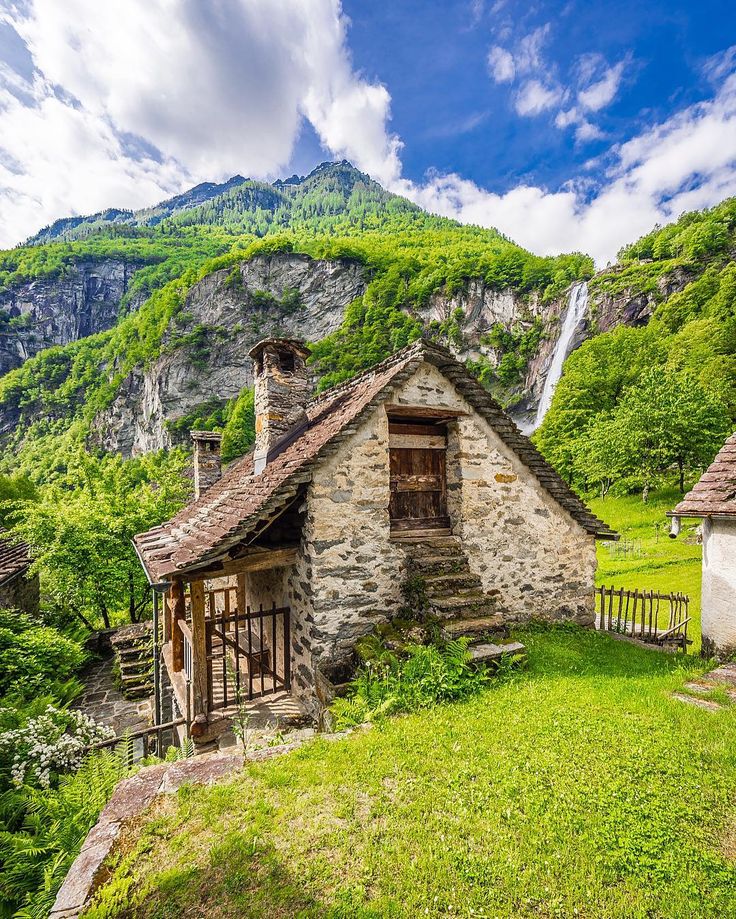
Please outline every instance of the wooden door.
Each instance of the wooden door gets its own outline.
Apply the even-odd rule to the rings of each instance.
[[[396,422],[389,422],[390,498],[389,508],[392,530],[403,530],[445,528],[449,527],[446,496],[446,429],[442,426]]]

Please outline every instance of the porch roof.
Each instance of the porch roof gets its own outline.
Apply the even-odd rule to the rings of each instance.
[[[6,529],[0,526],[0,585],[1,585],[26,572],[31,563],[28,545],[24,542],[15,541]]]
[[[421,340],[397,353],[360,376],[312,400],[306,408],[306,419],[284,435],[269,455],[268,463],[260,476],[254,473],[252,453],[233,463],[213,486],[169,521],[135,537],[136,548],[151,581],[160,582],[177,575],[185,575],[225,555],[294,498],[300,485],[310,480],[312,468],[335,450],[369,411],[386,401],[393,391],[425,362],[435,365],[531,471],[549,494],[587,531],[599,538],[615,539],[618,535],[590,511],[473,376],[444,347]]]
[[[696,517],[717,516],[736,516],[736,431],[727,440],[711,464],[694,487],[672,511],[670,516]]]

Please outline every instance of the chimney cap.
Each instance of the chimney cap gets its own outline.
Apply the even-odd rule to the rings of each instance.
[[[269,346],[277,348],[284,348],[297,353],[305,359],[309,357],[311,352],[305,341],[299,339],[285,338],[277,338],[266,338],[258,342],[249,352],[249,356],[254,360]]]
[[[192,430],[190,433],[191,439],[195,442],[212,441],[220,443],[223,436],[221,432],[217,432],[198,430]]]

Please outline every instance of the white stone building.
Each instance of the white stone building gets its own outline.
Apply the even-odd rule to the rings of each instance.
[[[695,486],[673,510],[673,536],[679,532],[679,517],[703,518],[702,599],[702,653],[708,656],[731,657],[736,651],[736,432],[727,441],[712,463]]]
[[[438,618],[447,635],[486,636],[534,617],[594,624],[595,540],[617,536],[589,511],[479,383],[444,348],[422,341],[410,346],[354,380],[309,400],[307,351],[300,342],[271,339],[252,349],[256,392],[256,443],[252,453],[231,465],[218,480],[169,522],[137,537],[136,546],[151,583],[167,593],[163,656],[182,710],[187,690],[206,734],[231,705],[236,689],[251,696],[287,690],[314,714],[322,675],[333,681],[360,637],[395,616],[406,602],[402,590],[409,577],[421,579],[430,616]],[[199,454],[213,458],[218,436],[203,446],[206,432],[197,432]]]

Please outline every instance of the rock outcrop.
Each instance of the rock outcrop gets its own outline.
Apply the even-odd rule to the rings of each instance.
[[[79,339],[111,328],[117,320],[122,299],[127,291],[133,274],[141,267],[141,263],[108,258],[79,261],[61,277],[49,276],[22,283],[0,293],[0,376],[19,366],[26,360],[46,348],[56,345],[66,345]]]
[[[189,435],[185,430],[178,437],[171,425],[203,404],[234,398],[244,387],[252,385],[252,370],[248,352],[257,341],[270,336],[320,340],[338,328],[348,305],[365,291],[366,281],[362,264],[351,260],[314,260],[305,255],[280,253],[268,256],[258,256],[232,270],[223,269],[207,276],[190,291],[182,310],[166,333],[162,354],[146,369],[137,368],[125,379],[113,404],[95,419],[93,437],[94,443],[127,456],[168,447]]]

